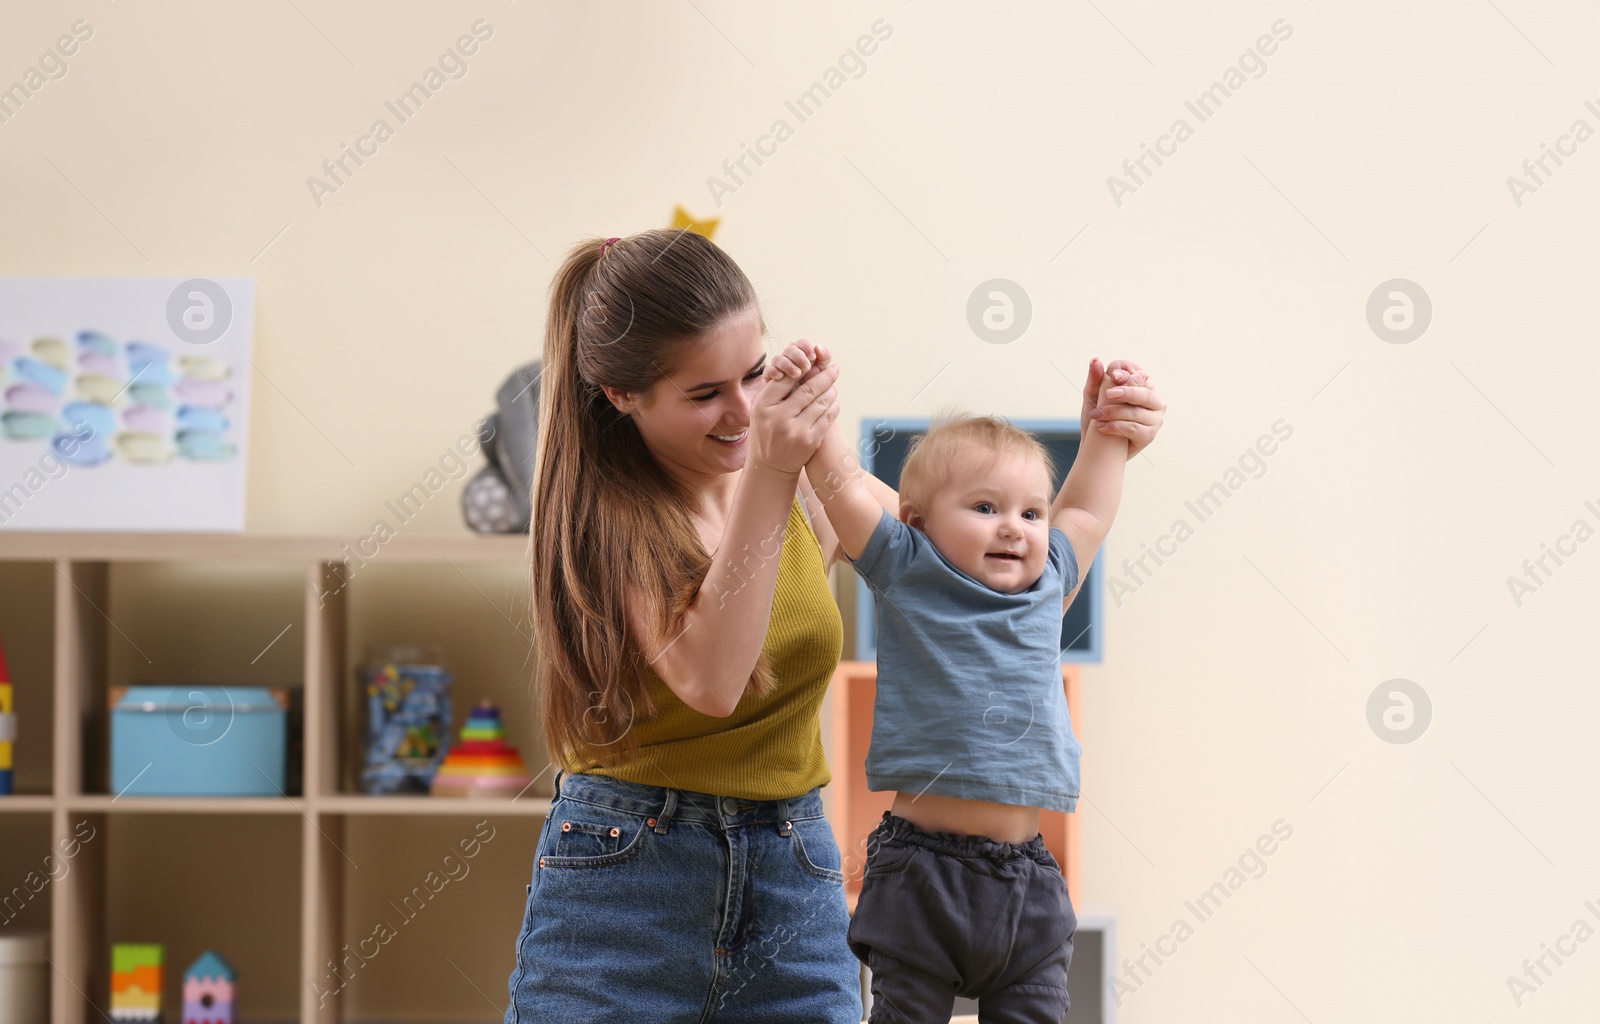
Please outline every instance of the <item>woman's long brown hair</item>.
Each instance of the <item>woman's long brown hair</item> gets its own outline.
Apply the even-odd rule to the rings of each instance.
[[[693,502],[649,453],[632,419],[612,405],[600,386],[642,393],[671,371],[687,346],[734,315],[760,308],[750,281],[727,254],[708,239],[690,231],[654,229],[606,245],[600,238],[585,240],[569,253],[552,282],[540,383],[538,440],[531,502],[532,605],[538,668],[536,684],[547,752],[554,762],[624,763],[638,751],[631,725],[657,711],[646,686],[647,663],[673,637],[711,563],[693,519]],[[654,636],[638,637],[626,612],[625,595],[632,591],[653,624]],[[764,657],[751,675],[751,692],[763,696],[776,684]]]

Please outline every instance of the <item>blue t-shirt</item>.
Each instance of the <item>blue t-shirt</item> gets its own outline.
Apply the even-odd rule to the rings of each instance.
[[[871,743],[866,765],[868,790],[935,794],[1072,812],[1079,796],[1081,747],[1073,733],[1064,692],[1060,656],[1062,601],[1078,582],[1078,565],[1067,534],[1051,526],[1046,566],[1039,580],[1019,594],[994,591],[949,562],[922,532],[884,512],[854,567],[873,591],[876,610],[878,672]]]

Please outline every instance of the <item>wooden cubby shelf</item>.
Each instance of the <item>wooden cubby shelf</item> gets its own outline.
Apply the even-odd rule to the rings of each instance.
[[[6,909],[6,924],[50,931],[51,1024],[84,1024],[109,1018],[109,947],[114,940],[167,943],[165,1013],[175,1020],[182,972],[200,949],[213,944],[236,959],[244,1023],[297,1020],[309,1024],[362,1020],[499,1020],[475,986],[503,1000],[532,842],[550,805],[552,770],[514,801],[365,795],[355,787],[362,711],[354,670],[365,649],[412,642],[439,644],[455,668],[457,725],[468,702],[489,695],[504,704],[517,741],[534,772],[547,763],[529,716],[526,537],[396,536],[369,557],[342,538],[172,534],[0,534],[0,630],[12,672],[21,722],[15,795],[0,797],[0,865],[7,887],[52,856],[68,864],[42,891]],[[277,797],[156,797],[109,792],[109,688],[140,681],[302,687],[301,792]],[[458,931],[437,926],[426,938],[413,927],[410,954],[387,953],[389,974],[380,985],[359,978],[329,986],[330,967],[367,935],[386,900],[402,904],[425,867],[386,879],[387,851],[434,867],[473,826],[462,818],[489,822],[506,837],[476,863],[497,874],[435,914],[485,921],[476,939],[501,960],[463,976],[441,963],[408,980],[406,963]]]

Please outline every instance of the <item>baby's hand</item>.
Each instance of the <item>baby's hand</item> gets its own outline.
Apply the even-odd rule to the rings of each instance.
[[[817,345],[806,339],[800,339],[789,344],[769,365],[763,377],[769,381],[788,379],[798,383],[824,368],[831,362],[831,354],[825,346]]]
[[[1128,457],[1132,458],[1153,441],[1162,424],[1166,406],[1149,375],[1136,363],[1129,360],[1115,360],[1101,372],[1092,362],[1090,376],[1085,386],[1082,430],[1086,433],[1093,427],[1103,434],[1125,438],[1129,441]]]
[[[1112,362],[1107,368],[1101,379],[1097,397],[1097,405],[1103,405],[1126,402],[1125,392],[1114,396],[1107,396],[1110,390],[1125,386],[1142,386],[1148,381],[1148,374],[1136,365],[1120,359]]]

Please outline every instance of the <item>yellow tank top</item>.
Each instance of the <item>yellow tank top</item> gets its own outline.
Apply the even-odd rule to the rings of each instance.
[[[746,691],[732,714],[722,719],[693,710],[646,666],[642,675],[659,711],[653,718],[637,720],[631,729],[639,741],[637,758],[625,765],[563,765],[567,772],[595,771],[627,781],[753,800],[791,798],[832,780],[821,743],[820,704],[842,654],[843,622],[826,577],[820,546],[797,496],[791,507],[782,546],[769,626],[763,648],[776,676],[777,686],[765,699]]]

